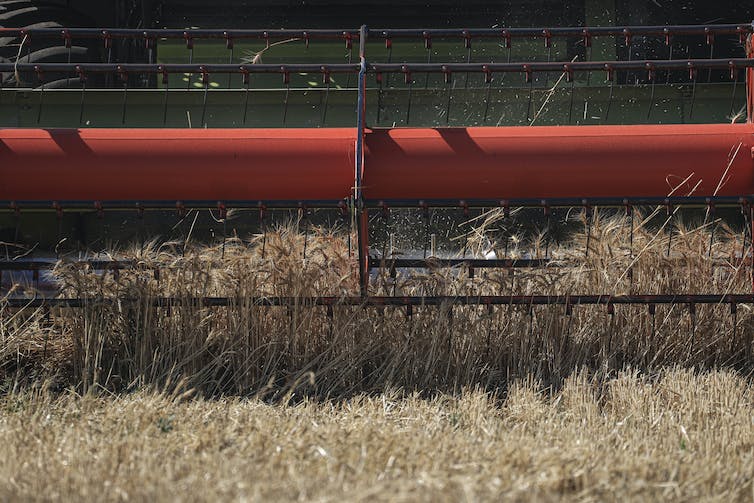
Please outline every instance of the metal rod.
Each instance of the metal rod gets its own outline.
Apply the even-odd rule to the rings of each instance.
[[[662,294],[658,295],[518,295],[486,296],[355,296],[281,297],[159,297],[150,300],[151,307],[176,307],[183,306],[206,307],[223,307],[239,305],[252,305],[260,307],[290,306],[352,306],[375,307],[437,306],[442,305],[473,306],[507,305],[516,306],[537,306],[570,305],[574,307],[581,305],[653,305],[698,304],[709,305],[754,304],[754,294]],[[86,298],[9,298],[2,301],[7,308],[24,308],[57,307],[79,308],[98,305],[112,305],[124,303],[143,303],[144,299],[136,298],[108,297]]]

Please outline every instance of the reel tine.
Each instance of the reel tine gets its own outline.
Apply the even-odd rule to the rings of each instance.
[[[624,202],[626,209],[627,216],[629,217],[629,228],[630,226],[629,233],[629,257],[633,257],[634,230],[634,210],[630,204],[626,199]]]
[[[652,111],[654,105],[655,93],[656,75],[653,67],[650,67],[648,71],[648,77],[651,82],[651,91],[648,110],[646,119],[649,121],[651,117]]]
[[[670,257],[671,248],[674,231],[674,221],[673,217],[675,213],[672,208],[672,206],[667,199],[665,203],[666,207],[666,212],[668,217],[667,221],[668,229],[668,245],[666,253],[666,257]]]
[[[15,203],[11,203],[11,209],[13,210],[14,218],[14,244],[19,244],[20,230],[21,216],[20,209]]]
[[[406,116],[405,123],[407,127],[410,123],[410,117],[412,97],[412,90],[413,80],[410,72],[406,66],[402,66],[402,71],[404,74],[404,80],[406,85],[408,85],[407,104]]]
[[[545,251],[544,258],[549,258],[550,237],[551,215],[551,210],[549,206],[545,200],[543,200],[542,203],[544,213],[546,220],[546,224],[544,233],[545,241]]]
[[[290,74],[283,66],[283,83],[285,86],[284,102],[283,103],[284,108],[283,113],[282,120],[282,124],[285,125],[287,117],[290,89]]]
[[[300,206],[299,211],[299,221],[303,220],[304,228],[304,237],[303,256],[303,260],[306,261],[307,256],[307,252],[309,237],[309,225],[308,210],[306,206]]]
[[[462,258],[465,258],[467,253],[469,234],[469,232],[464,232],[464,244],[462,252]],[[468,222],[469,214],[469,210],[468,206],[465,202],[461,202],[463,213],[463,218]],[[473,270],[470,269],[470,274],[473,275]]]
[[[228,64],[231,65],[233,64],[234,56],[234,40],[226,31],[225,35],[226,43],[226,48],[229,52]],[[232,86],[232,78],[233,74],[228,71],[227,86],[229,90]],[[308,42],[307,45],[308,48]]]
[[[321,119],[320,125],[324,126],[326,119],[329,97],[330,88],[331,84],[331,77],[329,72],[323,66],[323,79],[326,86],[325,90],[324,103],[322,108]]]
[[[666,29],[665,42],[668,47],[668,60],[671,61],[673,60],[673,46],[670,33]],[[671,71],[672,70],[668,69],[666,75],[666,84],[670,84],[671,76]]]
[[[419,203],[422,208],[422,214],[425,225],[425,234],[423,254],[423,258],[425,259],[427,258],[427,254],[430,236],[431,213],[429,209],[425,203]]]
[[[531,115],[531,111],[533,96],[533,78],[532,73],[528,66],[529,65],[524,65],[525,73],[525,79],[529,86],[527,103],[526,114],[526,122],[531,123],[534,121]]]
[[[486,88],[485,99],[485,106],[483,118],[483,124],[487,123],[491,92],[492,78],[492,74],[486,66],[483,68],[485,75],[485,83],[487,84]]]
[[[573,107],[574,103],[575,87],[575,81],[573,73],[570,69],[566,69],[566,75],[567,81],[570,82],[569,110],[568,119],[568,124],[572,124]]]
[[[349,33],[344,33],[345,41],[348,52],[347,58],[347,62],[350,66],[353,60],[353,47],[352,38]],[[350,88],[351,73],[349,71],[346,76],[346,83],[345,87],[346,89]]]
[[[245,87],[245,96],[242,125],[246,125],[247,121],[249,101],[250,97],[250,88],[251,76],[249,71],[244,67],[242,69],[242,76],[243,84]]]
[[[222,235],[222,240],[221,257],[223,260],[225,256],[227,237],[227,208],[222,202],[218,202],[218,210],[219,216],[223,226]]]
[[[87,77],[84,72],[81,68],[77,66],[76,71],[78,74],[80,83],[82,85],[80,97],[80,105],[79,126],[83,123],[84,112],[85,100],[86,87]]]
[[[387,62],[389,65],[392,61],[392,47],[393,49],[392,39],[386,36],[385,41],[385,45],[387,52]],[[385,83],[386,87],[390,87],[390,82],[391,74],[389,71],[386,76],[386,81]]]
[[[43,73],[39,67],[40,66],[35,66],[35,70],[40,84],[40,96],[38,106],[38,111],[36,123],[39,124],[41,123],[42,111],[44,103],[44,97],[45,85],[43,77]]]
[[[376,124],[377,126],[381,121],[381,117],[383,97],[383,77],[381,73],[377,73],[375,76],[378,84],[377,101]]]
[[[731,78],[733,81],[733,87],[732,91],[730,109],[730,113],[731,117],[735,117],[735,104],[736,96],[740,73],[739,69],[733,66],[730,71],[731,73]]]
[[[696,69],[692,67],[690,67],[689,71],[692,82],[692,92],[690,108],[689,115],[689,122],[693,119],[694,108],[696,96],[697,82],[697,75],[698,73]]]
[[[191,65],[193,64],[194,56],[194,45],[193,38],[188,32],[184,32],[184,36],[186,47],[189,52],[188,57],[188,64]],[[193,77],[193,73],[189,73],[187,80],[187,90],[190,90],[192,82]]]
[[[464,45],[467,51],[466,61],[467,65],[471,63],[471,37],[468,31],[463,31],[464,41]],[[465,75],[464,89],[468,89],[469,76],[469,72],[466,72]]]
[[[427,56],[426,63],[429,64],[431,63],[432,51],[432,43],[431,36],[426,30],[423,34],[425,48],[427,51]],[[429,71],[425,75],[425,82],[424,86],[425,90],[428,89],[429,77]]]
[[[715,206],[713,202],[708,199],[708,213],[712,220],[711,224],[709,245],[708,252],[708,256],[711,260],[712,256],[713,245],[717,223],[715,217]],[[707,218],[705,218],[706,223]]]
[[[260,229],[262,232],[262,245],[261,258],[265,259],[266,245],[267,237],[266,214],[266,208],[264,205],[260,205],[259,210]]]
[[[585,257],[589,257],[591,235],[592,217],[592,208],[585,199],[582,204],[584,205],[584,215],[586,231],[586,242]]]
[[[163,126],[165,126],[167,122],[168,107],[169,87],[169,79],[167,71],[163,70],[162,73],[162,83],[164,87],[163,108]]]
[[[120,77],[124,84],[124,89],[122,103],[122,124],[125,125],[126,121],[127,100],[128,94],[128,77],[126,73],[119,68],[118,72]]]
[[[95,209],[97,212],[97,218],[99,222],[100,238],[99,240],[101,244],[101,252],[105,251],[107,247],[106,231],[105,226],[105,213],[102,205],[98,200],[94,205]]]
[[[144,210],[143,206],[139,203],[136,204],[138,224],[137,238],[140,242],[140,251],[143,253],[145,245],[146,235],[146,229],[144,217]]]
[[[549,64],[552,60],[552,41],[551,34],[549,30],[545,29],[542,33],[544,38],[544,45],[546,49],[547,61]],[[549,72],[545,72],[545,78],[544,85],[546,88],[549,84]]]
[[[710,46],[709,56],[709,60],[713,59],[714,55],[715,43],[715,38],[713,33],[708,31],[706,38],[706,43]],[[711,83],[712,71],[711,67],[708,71],[707,79],[707,83]]]
[[[58,202],[54,202],[52,207],[56,210],[57,228],[56,244],[55,246],[56,258],[59,260],[61,257],[61,251],[62,230],[63,212],[63,208]]]
[[[210,86],[209,75],[203,67],[201,67],[202,73],[201,78],[204,89],[202,106],[201,127],[205,128],[207,127],[206,118],[206,113],[208,97],[208,91]]]
[[[445,87],[445,91],[447,96],[446,105],[446,124],[449,124],[450,113],[450,109],[452,96],[452,76],[451,72],[446,68],[448,67],[443,66],[443,71]]]
[[[615,78],[614,71],[609,66],[607,69],[607,79],[609,82],[609,93],[607,105],[606,109],[602,123],[604,124],[607,123],[612,103],[614,96],[614,82]]]

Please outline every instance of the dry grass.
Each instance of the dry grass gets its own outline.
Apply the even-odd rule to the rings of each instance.
[[[207,400],[144,392],[113,397],[58,395],[29,391],[9,393],[0,400],[0,500],[114,501],[177,500],[184,501],[247,500],[330,501],[354,500],[425,501],[525,500],[632,501],[750,501],[754,495],[754,390],[750,383],[731,371],[697,375],[690,371],[669,370],[650,380],[627,372],[606,383],[593,383],[580,372],[570,377],[558,393],[542,393],[538,385],[519,382],[500,400],[479,391],[428,399],[388,392],[380,396],[358,396],[332,403],[304,401],[294,406],[270,405],[258,400],[234,398]]]
[[[612,316],[604,306],[575,306],[570,316],[563,306],[521,307],[419,307],[409,318],[404,310],[335,306],[330,318],[325,307],[302,306],[269,308],[251,304],[250,297],[266,296],[354,295],[358,291],[355,259],[349,252],[346,239],[320,230],[306,237],[287,226],[246,242],[232,241],[222,250],[212,247],[192,248],[182,257],[168,245],[121,253],[144,266],[117,274],[95,274],[62,262],[54,272],[64,285],[62,295],[92,298],[90,307],[80,310],[3,311],[0,360],[6,380],[55,379],[59,386],[76,386],[82,393],[96,386],[115,391],[179,382],[208,394],[241,394],[276,399],[291,391],[311,397],[334,398],[395,388],[428,392],[456,392],[468,386],[503,391],[512,380],[531,378],[556,388],[576,369],[586,369],[596,377],[607,378],[627,367],[650,373],[670,365],[697,369],[732,368],[747,373],[751,370],[754,317],[751,305],[740,305],[735,318],[727,305],[697,306],[693,316],[686,305],[659,306],[651,317],[646,306],[617,306]],[[374,293],[400,295],[750,293],[752,269],[739,257],[750,252],[741,235],[719,224],[709,257],[709,227],[687,228],[681,225],[672,233],[637,225],[630,254],[626,218],[596,218],[590,230],[588,257],[584,252],[586,236],[580,233],[551,251],[554,258],[568,267],[550,267],[543,270],[479,271],[473,280],[460,270],[441,270],[391,279],[385,270],[373,280]],[[229,307],[153,307],[152,299],[159,297],[229,296],[237,301]],[[542,255],[541,237],[522,249],[521,244],[509,253]],[[108,304],[97,303],[100,298],[136,299]]]
[[[354,262],[344,238],[320,230],[307,238],[285,226],[249,242],[231,241],[225,248],[191,247],[183,256],[167,245],[117,253],[142,264],[134,270],[99,275],[62,262],[54,272],[64,286],[61,295],[92,298],[86,309],[14,310],[0,306],[0,499],[47,500],[440,500],[668,500],[751,501],[754,496],[754,388],[751,383],[753,306],[740,306],[735,319],[727,306],[698,306],[693,318],[685,305],[658,307],[653,318],[644,307],[617,306],[613,316],[603,307],[576,306],[569,316],[562,307],[463,307],[417,308],[411,318],[402,310],[336,306],[330,318],[324,307],[269,308],[251,304],[248,298],[262,296],[354,295],[358,290]],[[752,271],[740,257],[751,252],[742,235],[720,225],[709,257],[709,228],[678,227],[670,241],[666,232],[637,226],[631,255],[625,219],[597,217],[590,232],[588,258],[584,252],[586,236],[580,233],[551,251],[564,267],[541,270],[479,271],[473,280],[463,271],[431,271],[415,276],[380,274],[372,283],[374,293],[467,295],[492,294],[749,293]],[[229,307],[152,307],[151,299],[158,297],[232,296],[238,301]],[[541,256],[543,239],[511,247],[512,256]],[[493,214],[475,231],[489,241],[497,216]]]

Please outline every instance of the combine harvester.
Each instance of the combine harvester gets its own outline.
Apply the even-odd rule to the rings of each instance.
[[[3,29],[1,34],[18,48],[18,58],[0,64],[4,85],[15,93],[12,105],[6,101],[0,140],[0,205],[11,228],[29,214],[49,230],[69,216],[106,219],[115,214],[141,218],[150,212],[170,210],[183,217],[193,209],[211,210],[223,222],[231,210],[246,210],[260,226],[273,211],[291,210],[305,216],[314,210],[330,209],[350,224],[357,241],[359,288],[346,295],[313,298],[265,297],[253,300],[259,306],[302,304],[416,308],[439,304],[484,306],[603,305],[610,311],[620,304],[653,306],[667,304],[735,306],[754,303],[753,291],[682,295],[673,292],[612,296],[601,292],[573,295],[376,295],[370,270],[386,269],[393,275],[414,269],[457,267],[472,276],[481,268],[548,267],[547,251],[540,257],[511,258],[500,252],[483,257],[437,256],[427,230],[423,253],[408,259],[372,246],[375,230],[399,211],[412,210],[427,223],[435,212],[446,211],[464,220],[496,207],[506,218],[521,208],[533,208],[547,220],[562,208],[577,208],[588,223],[598,207],[631,215],[640,207],[662,208],[669,215],[686,208],[713,212],[730,208],[743,213],[744,243],[749,242],[754,221],[754,58],[751,22],[730,25],[447,29],[415,29],[285,30],[32,27]],[[88,299],[53,296],[9,299],[9,307],[48,306],[76,308]],[[57,48],[66,61],[38,61],[23,56],[31,45]],[[0,261],[2,270],[45,270],[50,261]],[[539,125],[549,92],[558,102],[557,125]],[[661,56],[635,58],[633,46],[650,41],[669,52]],[[710,57],[672,57],[677,41],[709,51]],[[731,39],[749,52],[722,56],[716,42]],[[543,54],[524,62],[510,56],[520,46],[533,53],[535,44]],[[193,55],[203,44],[213,47],[215,62],[198,61]],[[225,306],[236,299],[212,297],[193,300],[207,306]],[[612,49],[613,59],[599,60],[592,49],[599,43]],[[348,57],[328,61],[316,47],[334,48]],[[93,269],[119,269],[129,264],[97,260]],[[438,113],[443,126],[422,127],[428,113]],[[706,113],[693,109],[702,92],[709,92]],[[725,118],[745,100],[744,121]],[[751,269],[751,244],[736,259]],[[639,111],[627,112],[638,91],[644,93]],[[566,45],[581,47],[581,58],[558,49]],[[239,46],[258,47],[244,63]],[[187,299],[158,298],[157,306],[183,302]],[[579,92],[596,88],[593,104]],[[699,117],[718,116],[718,123],[697,123]],[[128,56],[113,54],[124,47],[139,48]],[[680,96],[683,106],[675,116],[673,96]],[[272,57],[278,47],[286,50],[281,62]],[[401,59],[399,47],[411,47],[411,55]],[[293,97],[307,102],[294,113]],[[479,55],[471,51],[480,45],[493,48]],[[63,114],[70,127],[60,127]]]

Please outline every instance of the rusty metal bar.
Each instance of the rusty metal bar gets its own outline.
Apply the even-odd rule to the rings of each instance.
[[[332,296],[312,297],[249,297],[245,298],[231,297],[162,297],[150,299],[125,298],[11,298],[3,300],[0,306],[11,308],[80,308],[123,303],[147,303],[154,307],[194,306],[199,307],[233,307],[320,306],[403,307],[408,306],[414,307],[447,305],[462,306],[545,306],[560,305],[564,306],[597,305],[611,306],[620,305],[658,305],[669,304],[708,305],[729,305],[754,304],[754,294],[663,294],[657,295],[535,295],[481,296],[358,296],[336,297]]]

